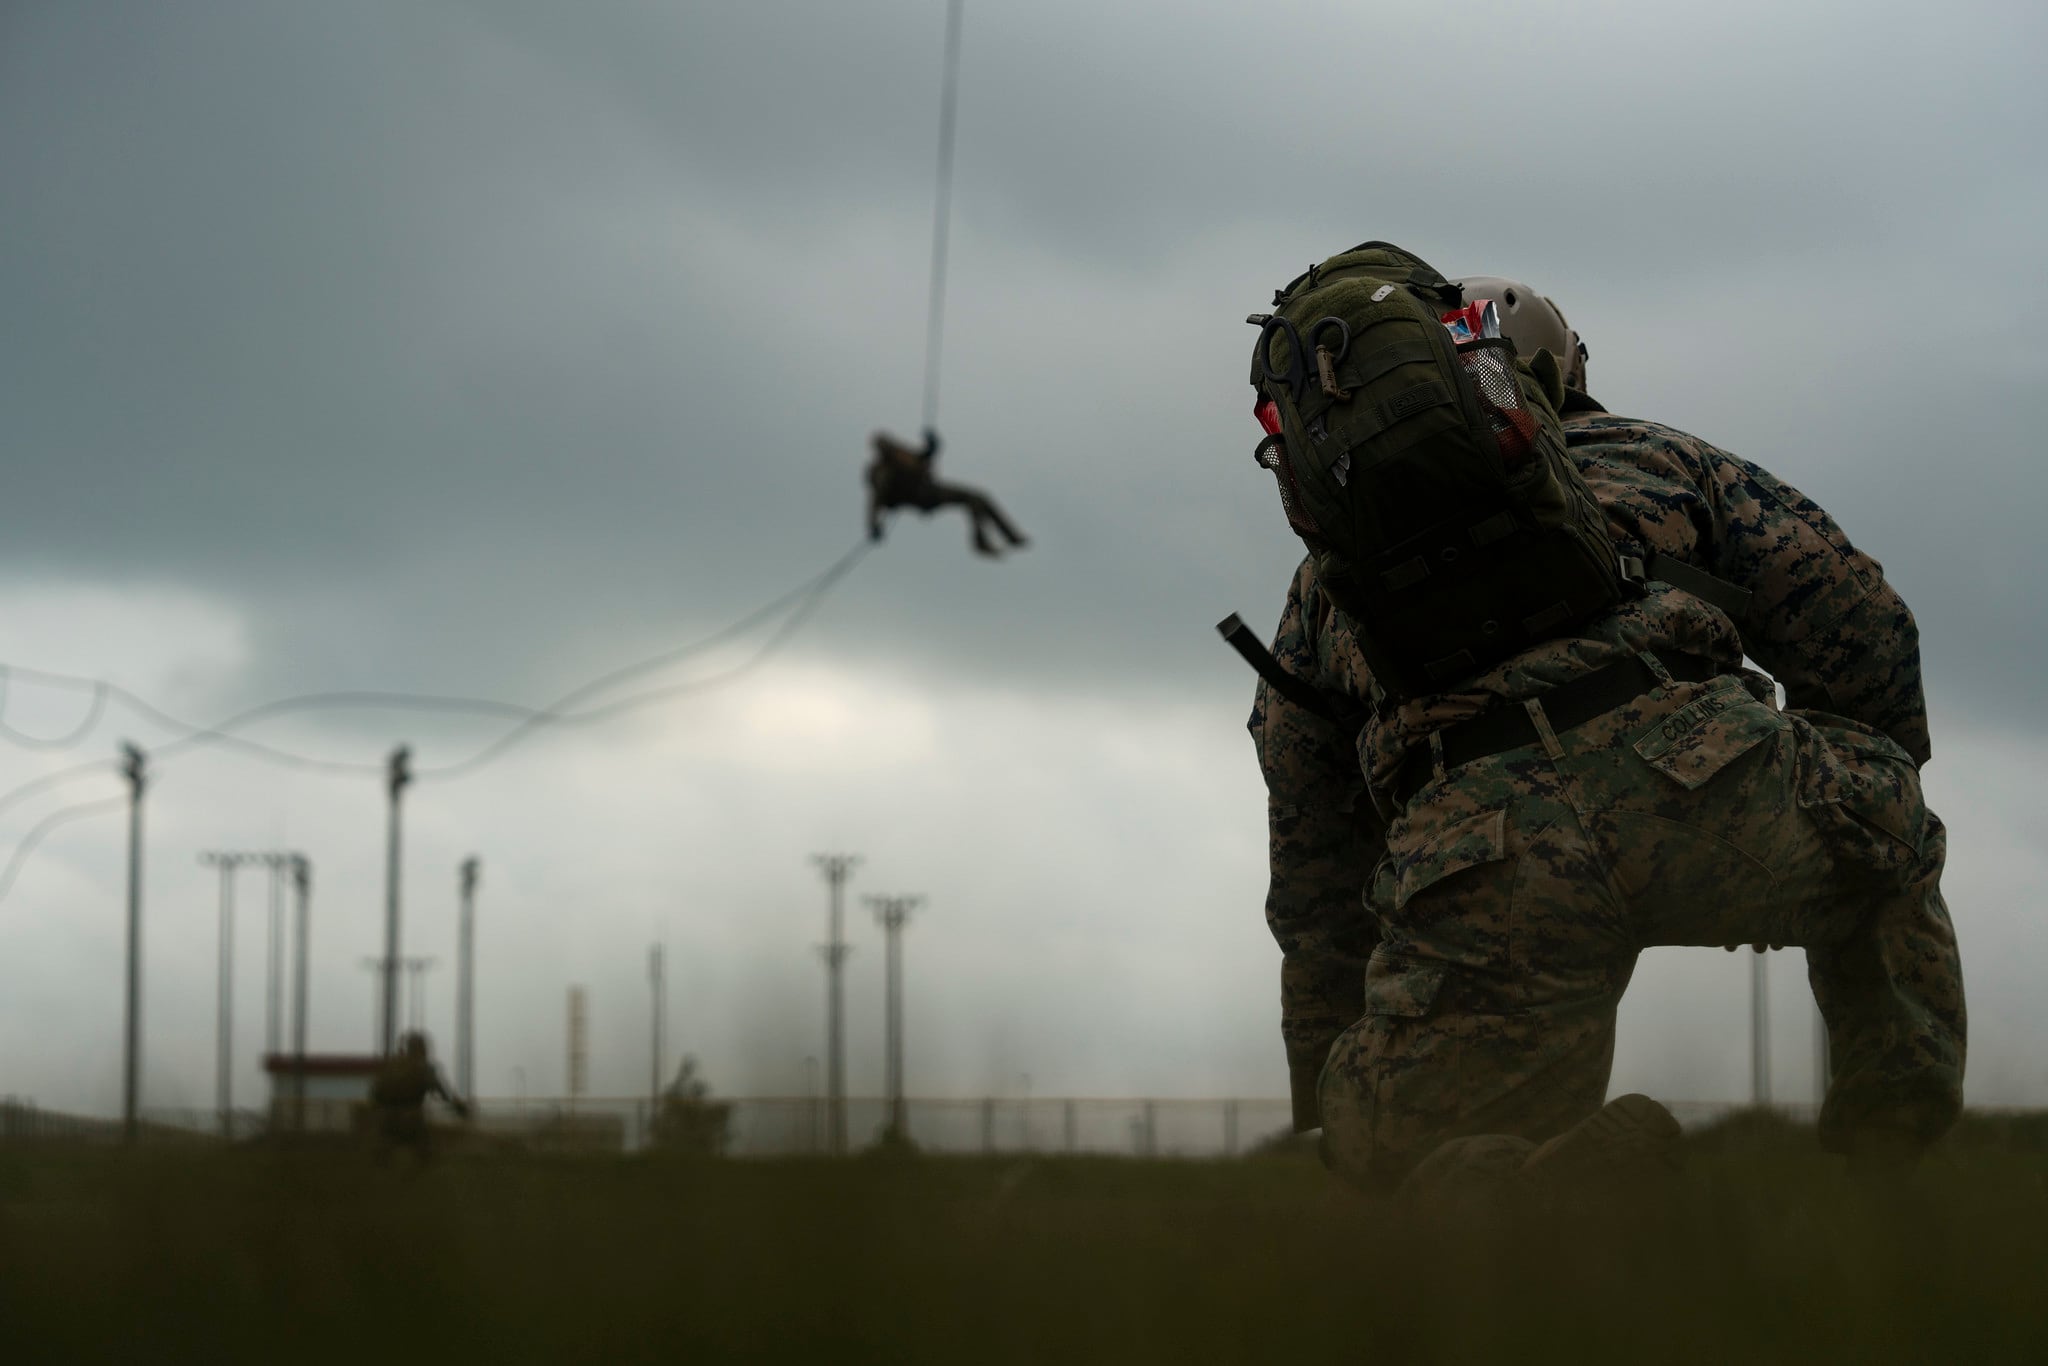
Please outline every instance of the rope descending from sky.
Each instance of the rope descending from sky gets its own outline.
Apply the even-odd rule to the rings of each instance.
[[[963,0],[949,0],[940,121],[940,131],[926,343],[922,426],[928,430],[936,429],[946,276],[955,124],[957,120],[957,81]]]
[[[540,709],[492,700],[405,693],[335,692],[283,699],[254,708],[211,727],[196,726],[165,714],[140,697],[106,681],[0,664],[0,678],[19,675],[59,686],[85,687],[120,699],[150,719],[183,734],[150,752],[157,764],[192,746],[217,743],[289,768],[341,773],[378,774],[388,771],[383,763],[313,758],[241,738],[230,731],[256,719],[300,711],[370,707],[502,715],[516,719],[514,725],[468,757],[415,770],[417,779],[455,779],[485,766],[524,739],[542,730],[586,725],[666,703],[676,697],[726,686],[753,672],[774,658],[815,614],[829,594],[873,547],[865,536],[830,566],[762,607],[711,634],[592,678]],[[664,668],[763,626],[779,616],[783,619],[749,658],[714,676],[658,685],[621,697],[592,701],[628,679]],[[53,812],[22,836],[0,873],[0,902],[5,900],[21,870],[45,836],[74,820],[119,809],[129,799],[116,796],[76,803]],[[107,762],[95,760],[44,775],[0,793],[0,809],[76,777],[108,772]]]

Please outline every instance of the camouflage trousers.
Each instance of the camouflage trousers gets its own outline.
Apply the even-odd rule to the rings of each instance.
[[[380,1158],[387,1158],[399,1148],[409,1148],[422,1158],[432,1156],[432,1132],[422,1106],[380,1106],[376,1113],[377,1150]]]
[[[1319,1081],[1326,1154],[1336,1170],[1367,1187],[1389,1186],[1445,1141],[1486,1133],[1542,1142],[1601,1107],[1611,1068],[1617,1005],[1644,946],[1761,943],[1805,946],[1836,1072],[1820,1117],[1824,1145],[1849,1151],[1863,1138],[1932,1142],[1960,1110],[1966,1019],[1956,940],[1939,888],[1946,833],[1924,803],[1914,763],[1892,740],[1840,716],[1777,710],[1762,678],[1729,675],[1704,683],[1670,683],[1560,735],[1527,703],[1542,742],[1437,772],[1390,825],[1370,896],[1384,935],[1366,969],[1364,1015],[1337,1040]]]
[[[925,515],[945,507],[960,506],[966,509],[971,520],[971,539],[976,549],[988,554],[999,549],[988,533],[991,527],[1011,546],[1024,545],[1026,538],[986,493],[968,486],[943,483],[928,477],[885,490],[881,496],[881,505],[887,507],[907,506],[915,508]]]

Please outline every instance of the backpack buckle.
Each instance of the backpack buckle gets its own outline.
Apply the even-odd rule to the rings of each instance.
[[[1643,559],[1637,556],[1622,553],[1618,558],[1619,573],[1624,585],[1639,595],[1645,591],[1647,576]]]

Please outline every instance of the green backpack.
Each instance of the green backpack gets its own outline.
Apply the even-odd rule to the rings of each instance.
[[[1376,684],[1392,700],[1446,691],[1479,671],[1619,605],[1642,570],[1623,565],[1601,509],[1568,455],[1555,408],[1562,392],[1553,361],[1539,351],[1533,370],[1503,337],[1457,341],[1440,318],[1464,303],[1458,289],[1420,259],[1389,244],[1372,241],[1314,267],[1275,294],[1275,313],[1249,318],[1261,328],[1251,370],[1256,410],[1270,434],[1256,455],[1276,475],[1289,521],[1312,550],[1320,585],[1351,621]]]

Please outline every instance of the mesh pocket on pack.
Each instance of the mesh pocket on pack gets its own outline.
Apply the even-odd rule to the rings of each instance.
[[[1298,537],[1323,537],[1323,530],[1300,499],[1300,489],[1294,485],[1294,471],[1286,458],[1286,446],[1277,431],[1260,443],[1250,457],[1263,468],[1274,472],[1274,481],[1280,485],[1280,508],[1286,512],[1286,521]]]
[[[1268,436],[1255,448],[1254,456],[1257,463],[1275,475],[1284,511],[1290,524],[1299,536],[1320,538],[1320,526],[1304,505],[1290,465],[1285,454],[1282,438],[1278,433]]]
[[[1461,343],[1457,349],[1458,359],[1474,389],[1497,442],[1505,467],[1511,472],[1530,459],[1538,428],[1536,417],[1524,406],[1509,346],[1500,340],[1486,339]]]

